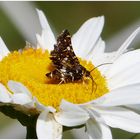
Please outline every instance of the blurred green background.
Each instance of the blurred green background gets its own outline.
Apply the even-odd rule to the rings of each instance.
[[[96,2],[73,2],[64,2],[66,1],[60,2],[55,2],[51,1],[47,2],[41,2],[35,1],[37,2],[17,2],[21,5],[27,3],[28,3],[33,6],[36,15],[35,7],[41,10],[43,10],[56,34],[58,34],[64,29],[68,29],[70,32],[72,34],[76,32],[83,22],[92,17],[104,15],[105,17],[105,24],[104,29],[102,34],[102,38],[105,40],[109,40],[111,38],[116,34],[121,31],[135,22],[140,20],[140,2],[119,2],[115,1],[109,2],[102,1]],[[6,44],[10,50],[14,50],[16,49],[23,48],[25,45],[25,35],[23,38],[23,36],[19,30],[7,15],[3,9],[4,9],[3,5],[1,1],[0,3],[0,35],[6,43]],[[9,125],[10,124],[14,121],[10,119],[1,114],[0,115],[0,131]],[[119,138],[117,137],[125,138],[129,138],[133,135],[131,134],[127,134],[123,132],[120,133],[120,136],[118,136],[118,132],[113,130],[114,134],[114,137]],[[24,22],[27,24],[31,24],[30,21],[34,22],[32,18],[30,18],[30,20]],[[16,6],[14,2],[9,2],[7,3],[15,6]],[[28,11],[27,12],[23,17],[21,16],[20,18],[24,18],[24,16],[30,14]],[[17,9],[21,12],[26,12],[24,11],[20,11],[20,9],[18,9],[18,3],[17,5]],[[36,42],[32,41],[30,42],[34,43]],[[30,39],[27,38],[28,42]],[[138,135],[137,138],[140,138]],[[140,21],[139,24],[140,26]]]
[[[120,31],[120,30],[134,22],[136,20],[140,18],[140,12],[139,14],[140,6],[140,2],[115,2],[117,1],[111,2],[102,1],[96,2],[68,2],[50,2],[52,1],[44,2],[39,2],[35,1],[37,2],[29,2],[31,3],[37,8],[43,10],[45,14],[46,14],[51,25],[55,30],[59,34],[63,29],[68,28],[71,33],[72,34],[77,31],[77,30],[83,22],[92,17],[104,15],[105,17],[105,24],[104,29],[102,35],[103,39],[105,40],[109,39],[112,35]],[[8,47],[12,50],[19,48],[23,48],[25,44],[25,41],[19,32],[14,25],[6,15],[0,7],[0,35],[5,41]],[[30,21],[26,21],[26,22],[30,24]],[[26,3],[24,2],[19,2],[22,3]],[[12,5],[12,2],[8,2],[11,3]]]

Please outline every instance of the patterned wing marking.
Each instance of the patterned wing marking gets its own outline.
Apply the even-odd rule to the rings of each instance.
[[[54,49],[55,50],[51,51],[51,55],[50,59],[51,59],[56,68],[61,69],[66,69],[67,67],[70,68],[75,67],[73,66],[78,65],[80,64],[73,50],[71,42],[71,37],[69,32],[67,31],[69,30],[65,30],[58,36],[57,40],[57,44],[55,46],[54,44]]]
[[[84,75],[89,72],[81,65],[80,65],[79,61],[74,52],[72,46],[71,41],[71,37],[69,32],[67,31],[69,30],[65,30],[58,36],[57,40],[57,44],[54,45],[54,49],[55,50],[51,51],[51,56],[50,58],[55,67],[55,70],[51,72],[46,74],[46,76],[50,78],[50,79],[54,79],[62,82],[62,81],[66,83],[75,81],[82,80]]]

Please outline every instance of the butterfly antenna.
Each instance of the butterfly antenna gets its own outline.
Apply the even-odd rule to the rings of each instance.
[[[102,64],[101,64],[93,68],[90,72],[90,73],[99,67],[104,65],[113,64],[111,63],[104,63]]]
[[[91,74],[90,75],[89,77],[92,81],[92,92],[93,94],[93,89],[95,83],[96,88],[95,89],[95,93],[97,89],[97,85]],[[104,63],[102,64],[101,64],[93,68],[90,72],[90,73],[99,67],[104,65],[113,64],[111,63]]]

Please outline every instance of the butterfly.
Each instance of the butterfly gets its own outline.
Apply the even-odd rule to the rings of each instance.
[[[97,66],[92,69],[93,70],[88,71],[85,67],[81,65],[73,50],[72,46],[70,32],[69,34],[68,30],[64,30],[57,38],[57,42],[54,46],[54,50],[51,51],[50,55],[51,55],[50,59],[51,59],[53,64],[55,68],[54,70],[46,74],[47,77],[55,81],[58,81],[60,85],[62,83],[67,83],[80,81],[84,81],[85,76],[86,77],[91,79],[92,81],[92,93],[93,91],[93,84],[95,84],[95,92],[97,88],[97,85],[92,76],[91,73],[93,71],[97,68],[104,65],[113,64],[111,63],[104,63]]]
[[[93,81],[93,79],[90,73],[86,68],[81,65],[73,50],[72,46],[70,32],[69,34],[68,30],[64,30],[57,38],[57,44],[54,45],[54,50],[51,51],[50,55],[51,55],[50,59],[51,59],[53,64],[55,68],[52,72],[46,74],[47,77],[54,80],[59,81],[61,83],[66,83],[71,82],[82,81],[84,77],[90,77]]]

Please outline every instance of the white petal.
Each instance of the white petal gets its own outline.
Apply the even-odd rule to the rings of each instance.
[[[52,114],[51,114],[46,110],[42,112],[39,116],[37,121],[37,125],[36,128],[37,126],[36,130],[37,132],[37,136],[40,140],[40,138],[43,139],[60,139],[62,136],[62,126],[54,120],[54,118]]]
[[[95,66],[97,66],[104,63],[111,63],[114,56],[116,52],[105,52],[105,43],[100,37],[99,39],[96,43],[94,48],[93,51],[90,52],[90,55],[87,56],[88,60],[91,60]],[[107,64],[106,66],[108,66]],[[99,68],[100,70],[100,67]],[[102,70],[102,67],[101,68]]]
[[[108,79],[117,74],[120,72],[124,71],[122,70],[127,70],[128,72],[129,68],[130,68],[135,64],[139,62],[140,62],[140,49],[137,49],[137,50],[129,52],[126,53],[119,57],[113,64],[110,68],[110,69],[107,76]]]
[[[119,72],[107,80],[108,82],[108,86],[110,90],[115,90],[113,89],[119,88],[125,86],[132,85],[138,83],[140,83],[140,62],[137,63],[133,65],[129,68],[121,71],[122,72]]]
[[[36,109],[42,112],[42,111],[47,110],[48,110],[52,113],[56,112],[56,109],[54,107],[50,106],[46,106],[44,105],[40,102],[39,101],[36,97],[33,97],[33,101],[35,104]]]
[[[22,93],[17,93],[19,94],[13,94],[12,99],[13,103],[23,105],[30,108],[30,107],[34,107],[34,103],[32,99],[26,94]]]
[[[44,42],[41,36],[42,35],[36,34],[37,44],[37,48],[42,48],[44,50],[46,49],[42,47],[45,47]]]
[[[39,17],[39,19],[42,29],[46,29],[50,28],[49,24],[46,17],[45,16],[43,12],[44,11],[42,11],[38,9],[36,9],[37,11],[37,13]]]
[[[38,16],[39,14],[39,18],[42,28],[42,33],[41,37],[40,35],[37,35],[37,41],[39,45],[42,49],[46,49],[50,51],[53,50],[54,45],[56,42],[54,35],[51,29],[47,20],[47,19],[44,14],[41,10],[37,10]]]
[[[8,56],[6,55],[10,52],[9,51],[7,47],[1,37],[0,38],[0,59],[1,61],[3,57]]]
[[[92,62],[96,67],[102,64],[109,63],[105,65],[103,65],[99,67],[98,68],[103,75],[105,75],[105,72],[110,68],[112,61],[113,58],[116,52],[106,53],[105,52],[105,42],[100,38],[97,42],[94,49],[93,50],[86,58],[86,60],[91,61],[92,61]]]
[[[93,54],[93,65],[95,62],[96,66],[100,64],[113,62],[113,64],[115,60],[116,62],[116,58],[117,59],[124,53],[125,53],[130,44],[139,32],[140,30],[140,28],[139,28],[135,30],[130,36],[123,44],[117,52],[105,53],[98,54],[96,58],[95,54],[94,56]],[[112,72],[112,70],[111,70],[108,72],[106,73],[106,72],[109,68],[111,65],[106,66],[108,67],[104,67],[98,68],[101,70],[102,74],[103,74],[108,77],[108,73],[110,75],[110,73],[109,72]],[[124,64],[123,65],[124,67],[120,67],[120,65],[117,69],[115,68],[113,69],[117,71],[118,69],[122,70],[120,69],[123,68],[129,63],[129,60],[132,58],[128,58],[127,62]],[[140,60],[138,59],[135,57],[134,56],[132,61],[135,59]],[[94,57],[95,56],[95,59]],[[119,65],[119,62],[118,63]]]
[[[100,54],[98,58],[100,58],[96,60],[96,56],[94,61],[94,56],[93,59],[93,63],[95,60],[95,64],[97,60],[98,61],[98,65],[101,64],[106,63],[110,63],[110,62],[114,63],[115,62],[116,64],[116,60],[124,53],[125,53],[130,44],[136,36],[140,31],[140,27],[136,29],[128,38],[122,45],[117,52],[105,53],[101,54],[103,55]],[[117,66],[112,65],[113,71],[112,69],[108,70],[110,71],[106,73],[106,71],[110,68],[106,67],[101,67],[101,69],[99,68],[103,74],[107,77],[109,77],[113,75],[111,74],[119,70],[121,71],[123,67],[124,68],[131,65],[131,61],[133,62],[139,61],[139,59],[137,59],[138,55],[137,56],[133,56],[133,58],[133,59],[131,59],[132,57],[131,57],[134,53],[129,57],[128,58],[127,56],[130,53],[132,52],[129,52],[125,54],[126,56],[124,58],[122,57],[121,57],[122,59],[119,59],[119,61],[117,61],[117,64],[121,64],[119,65],[114,64]],[[127,59],[125,59],[126,57],[127,57]],[[134,61],[134,58],[136,60]],[[140,57],[140,55],[138,56]],[[125,64],[124,62],[125,60]]]
[[[104,64],[105,64],[105,65],[101,65],[103,66],[98,68],[102,74],[106,77],[107,77],[106,74],[110,68],[113,64],[113,61],[112,61],[114,57],[115,53],[116,52],[112,52],[110,53],[105,53],[101,55],[99,55],[98,59],[94,60],[94,57],[93,59],[94,61],[98,61],[98,65],[96,66],[99,66],[99,64]],[[104,63],[109,63],[107,64]]]
[[[135,104],[139,104],[140,102],[140,84],[137,84],[133,85],[120,88],[113,90],[101,97],[96,100],[95,100],[92,102],[102,106],[115,106],[122,105]]]
[[[21,93],[27,94],[31,99],[32,96],[30,92],[22,83],[11,80],[9,80],[8,83],[8,87],[14,94]]]
[[[115,61],[121,54],[125,52],[131,43],[138,34],[140,31],[140,27],[136,29],[126,40],[121,46],[117,52],[114,58]]]
[[[95,66],[99,65],[101,63],[97,60],[100,59],[100,55],[101,57],[104,53],[105,47],[105,43],[100,37],[99,39],[96,43],[94,49],[89,53],[91,54],[86,57],[87,59],[92,61]]]
[[[105,51],[105,42],[101,39],[103,38],[99,38],[99,40],[97,41],[93,50],[94,51],[90,53],[92,54],[93,52],[94,55],[99,54],[103,54]]]
[[[57,121],[58,122],[63,125],[68,126],[75,126],[83,124],[89,119],[89,114],[84,110],[77,105],[73,104],[63,100],[60,107],[61,111],[55,114],[55,118]]]
[[[102,16],[100,17],[92,18],[85,22],[80,28],[77,32],[77,33],[73,35],[72,40],[72,44],[75,52],[77,56],[79,56],[83,58],[84,58],[93,50],[94,46],[100,37],[100,35],[102,31],[104,23],[104,17]]]
[[[46,110],[47,108],[47,107],[40,103],[36,97],[33,97],[34,103],[35,101],[35,105],[37,109],[37,110],[42,111]]]
[[[101,116],[104,120],[106,124],[114,128],[119,128],[125,130],[129,132],[138,133],[140,132],[140,115],[137,114],[127,109],[119,107],[109,107],[111,108],[107,107],[109,108],[99,108],[94,110],[97,111]]]
[[[11,94],[6,88],[5,86],[0,83],[0,102],[2,102],[6,103],[11,102],[10,94]]]
[[[86,124],[87,129],[87,133],[90,139],[111,139],[112,137],[110,128],[106,125],[102,123],[97,122],[93,119],[89,119]]]
[[[135,104],[137,105],[128,105],[124,106],[130,109],[139,114],[140,114],[140,104]]]

